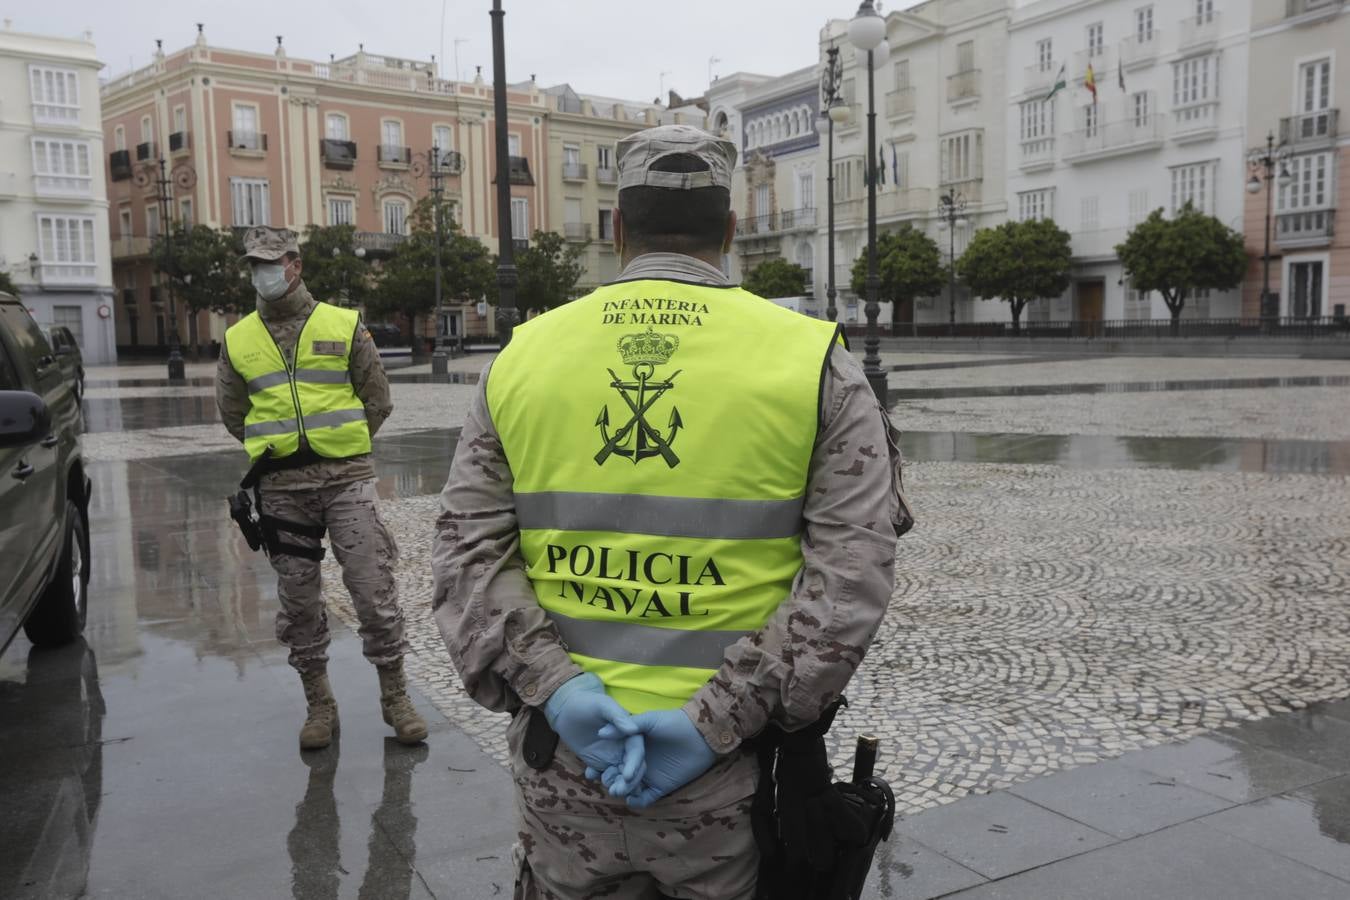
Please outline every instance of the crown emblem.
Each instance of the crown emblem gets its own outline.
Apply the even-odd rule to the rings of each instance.
[[[618,341],[617,348],[625,364],[630,366],[647,365],[655,366],[666,364],[679,346],[679,339],[676,335],[658,334],[649,326],[646,332],[626,335]]]

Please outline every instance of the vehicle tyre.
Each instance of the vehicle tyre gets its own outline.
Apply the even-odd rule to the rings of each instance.
[[[59,563],[54,577],[24,624],[25,633],[32,643],[39,646],[53,646],[69,642],[80,635],[85,625],[87,613],[87,594],[90,571],[89,536],[85,513],[72,501],[66,500],[65,535]]]

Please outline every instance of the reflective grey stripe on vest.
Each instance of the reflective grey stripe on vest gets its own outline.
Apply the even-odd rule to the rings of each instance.
[[[365,409],[339,410],[305,417],[304,422],[307,429],[335,427],[354,421],[365,420]],[[245,425],[245,438],[288,434],[297,431],[297,420],[292,418],[282,420],[268,421]]]
[[[520,529],[551,529],[571,531],[597,531],[677,537],[740,540],[788,538],[801,533],[804,498],[788,500],[734,500],[575,492],[533,492],[514,495]]]
[[[346,383],[349,379],[348,370],[297,369],[295,375],[295,381],[303,383],[337,384]],[[286,370],[280,370],[253,378],[247,382],[247,387],[250,394],[256,393],[269,388],[285,384],[289,381]]]
[[[641,665],[717,669],[722,665],[726,649],[753,632],[749,631],[699,631],[639,625],[619,621],[576,619],[549,610],[548,615],[570,652],[600,659]]]

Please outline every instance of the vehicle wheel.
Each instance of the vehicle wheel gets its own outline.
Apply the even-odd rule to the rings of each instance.
[[[85,625],[87,613],[87,591],[90,573],[88,528],[84,513],[73,501],[66,502],[66,531],[60,560],[55,577],[24,624],[25,633],[32,643],[39,646],[52,646],[65,643],[79,636]]]

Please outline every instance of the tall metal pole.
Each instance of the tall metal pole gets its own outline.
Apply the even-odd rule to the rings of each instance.
[[[948,335],[954,337],[955,323],[955,283],[956,285],[954,246],[955,240],[955,217],[953,204],[952,211],[949,215],[949,326]]]
[[[447,371],[447,355],[444,343],[444,315],[442,285],[442,198],[443,192],[441,164],[439,147],[433,143],[430,153],[431,170],[430,174],[432,195],[434,204],[433,212],[434,216],[436,257],[434,286],[435,304],[435,335],[431,366],[433,375],[444,375]]]
[[[174,240],[171,217],[172,207],[169,189],[171,184],[167,174],[165,159],[161,155],[158,161],[159,173],[156,184],[157,188],[157,197],[160,213],[160,225],[165,240],[166,262],[166,284],[169,301],[170,327],[169,341],[170,345],[167,363],[167,374],[170,382],[185,382],[185,364],[182,356],[173,285],[174,259]]]
[[[868,181],[867,224],[868,246],[868,267],[866,281],[866,298],[865,311],[867,326],[865,341],[864,372],[875,394],[885,408],[886,403],[887,374],[881,367],[877,318],[879,313],[879,281],[876,240],[876,183],[877,179],[876,122],[873,65],[873,51],[869,50],[867,54],[868,110],[867,117]]]
[[[1270,318],[1270,256],[1272,213],[1273,182],[1275,169],[1273,132],[1268,133],[1265,161],[1266,203],[1264,234],[1263,273],[1263,281],[1260,305],[1260,315],[1264,318]]]
[[[507,118],[507,89],[504,44],[503,12],[500,0],[494,0],[491,12],[494,74],[495,155],[496,159],[499,245],[497,325],[502,348],[509,344],[515,324],[519,321],[515,301],[517,271],[514,262],[514,247],[510,203],[510,183]]]
[[[827,257],[827,317],[830,322],[836,322],[838,318],[835,265],[835,224],[833,155],[834,121],[830,113],[832,106],[837,102],[838,58],[838,49],[832,45],[828,50],[827,70],[825,76],[824,106],[828,123],[827,156],[827,234],[828,238]]]

